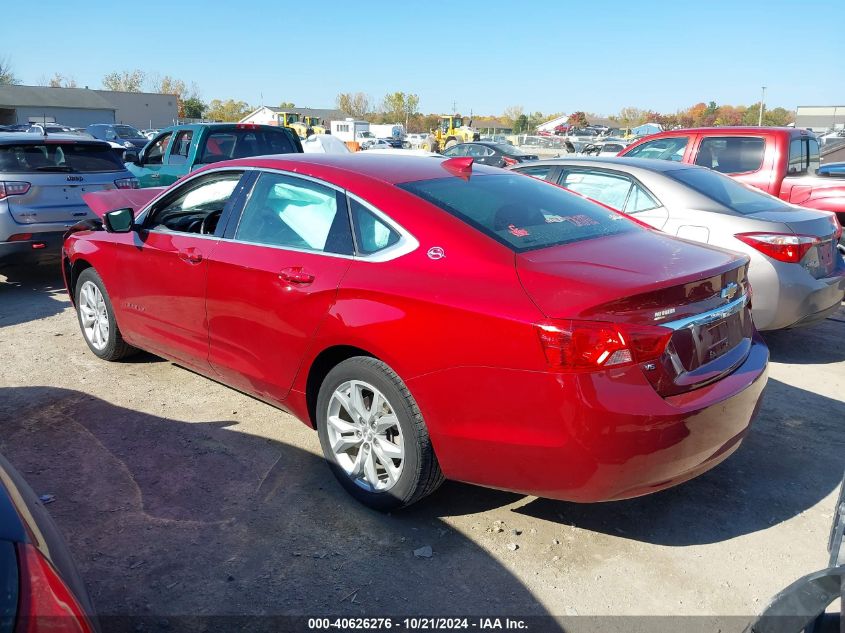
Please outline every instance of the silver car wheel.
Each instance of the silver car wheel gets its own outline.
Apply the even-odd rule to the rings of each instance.
[[[80,289],[79,298],[79,309],[83,331],[89,343],[97,350],[103,350],[108,342],[110,324],[105,302],[100,289],[90,281],[85,281]]]
[[[362,381],[352,380],[340,384],[333,393],[328,406],[327,425],[328,440],[337,463],[358,486],[373,492],[384,492],[393,487],[401,475],[404,462],[404,442],[400,426],[393,407],[382,393],[372,385]]]

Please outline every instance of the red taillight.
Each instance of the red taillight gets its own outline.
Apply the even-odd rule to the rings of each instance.
[[[0,200],[4,199],[11,196],[27,194],[31,186],[30,182],[17,181],[0,181]]]
[[[253,130],[258,129],[258,125],[257,124],[247,123],[240,123],[236,125],[236,129],[241,130]]]
[[[639,326],[606,322],[571,320],[556,320],[537,325],[540,341],[548,363],[554,370],[575,371],[594,371],[606,368],[618,367],[655,360],[662,354],[672,334],[672,330],[657,326]]]
[[[505,156],[503,156],[503,160],[504,164],[505,167],[512,166],[518,164],[519,161],[515,159]]]
[[[821,241],[818,237],[790,234],[768,233],[743,233],[735,235],[736,238],[768,256],[776,260],[788,263],[799,263],[809,249]]]
[[[15,234],[9,237],[7,241],[11,242],[30,241],[33,237],[33,233],[23,233],[21,234]]]
[[[137,178],[131,177],[133,178],[127,178],[115,180],[114,183],[117,189],[138,189],[140,185]]]
[[[93,633],[92,626],[77,600],[47,559],[31,544],[17,544],[17,552],[20,571],[19,612],[15,633]]]

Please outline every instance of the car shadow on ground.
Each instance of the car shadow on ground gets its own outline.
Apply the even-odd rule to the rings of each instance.
[[[836,314],[820,323],[804,328],[763,332],[764,339],[769,347],[772,361],[790,364],[827,364],[845,361],[845,307],[842,307]]]
[[[57,260],[55,264],[49,264],[26,266],[12,266],[0,268],[0,328],[41,319],[59,314],[70,305],[61,275],[60,265]]]
[[[845,417],[845,403],[770,379],[765,394],[761,412],[738,451],[716,468],[685,484],[656,494],[625,501],[588,505],[537,499],[517,508],[516,512],[545,520],[570,524],[589,530],[660,545],[679,546],[714,543],[755,532],[792,518],[813,506],[838,487],[845,464],[845,441],[841,425]]]
[[[63,529],[100,613],[152,617],[155,629],[204,630],[208,620],[185,620],[182,616],[259,615],[381,615],[388,614],[467,615],[541,615],[545,613],[529,590],[491,555],[436,517],[412,519],[370,511],[350,498],[333,479],[321,456],[240,430],[236,421],[184,422],[127,409],[77,391],[48,387],[0,387],[0,449],[39,492],[57,496],[49,509]],[[278,625],[252,618],[229,629],[280,630]],[[428,546],[434,551],[431,558],[415,557],[414,550]]]

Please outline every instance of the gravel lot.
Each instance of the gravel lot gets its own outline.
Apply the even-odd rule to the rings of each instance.
[[[59,278],[49,269],[39,272],[11,271],[0,283],[0,450],[22,471],[37,492],[57,495],[49,509],[66,535],[100,612],[152,616],[154,628],[175,630],[170,619],[182,615],[291,614],[566,615],[750,615],[759,611],[773,594],[802,575],[826,565],[826,543],[837,486],[845,466],[845,310],[815,328],[768,335],[773,360],[763,410],[744,446],[720,467],[683,486],[642,499],[596,505],[570,504],[451,483],[411,510],[384,516],[361,507],[344,493],[323,463],[316,434],[293,418],[258,401],[148,354],[115,365],[99,361],[88,351]],[[414,557],[414,549],[432,546],[431,558]]]

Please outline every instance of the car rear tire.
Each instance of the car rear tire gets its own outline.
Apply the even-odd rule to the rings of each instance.
[[[435,491],[444,481],[425,423],[413,397],[398,375],[385,363],[370,357],[353,357],[340,363],[329,372],[321,385],[317,400],[317,428],[323,453],[333,473],[343,487],[360,502],[378,511],[388,511],[410,505]]]
[[[116,322],[111,301],[100,276],[93,268],[87,268],[78,277],[75,289],[75,300],[79,324],[84,338],[92,352],[101,359],[109,361],[116,361],[137,352],[137,349],[129,345],[124,341]]]

